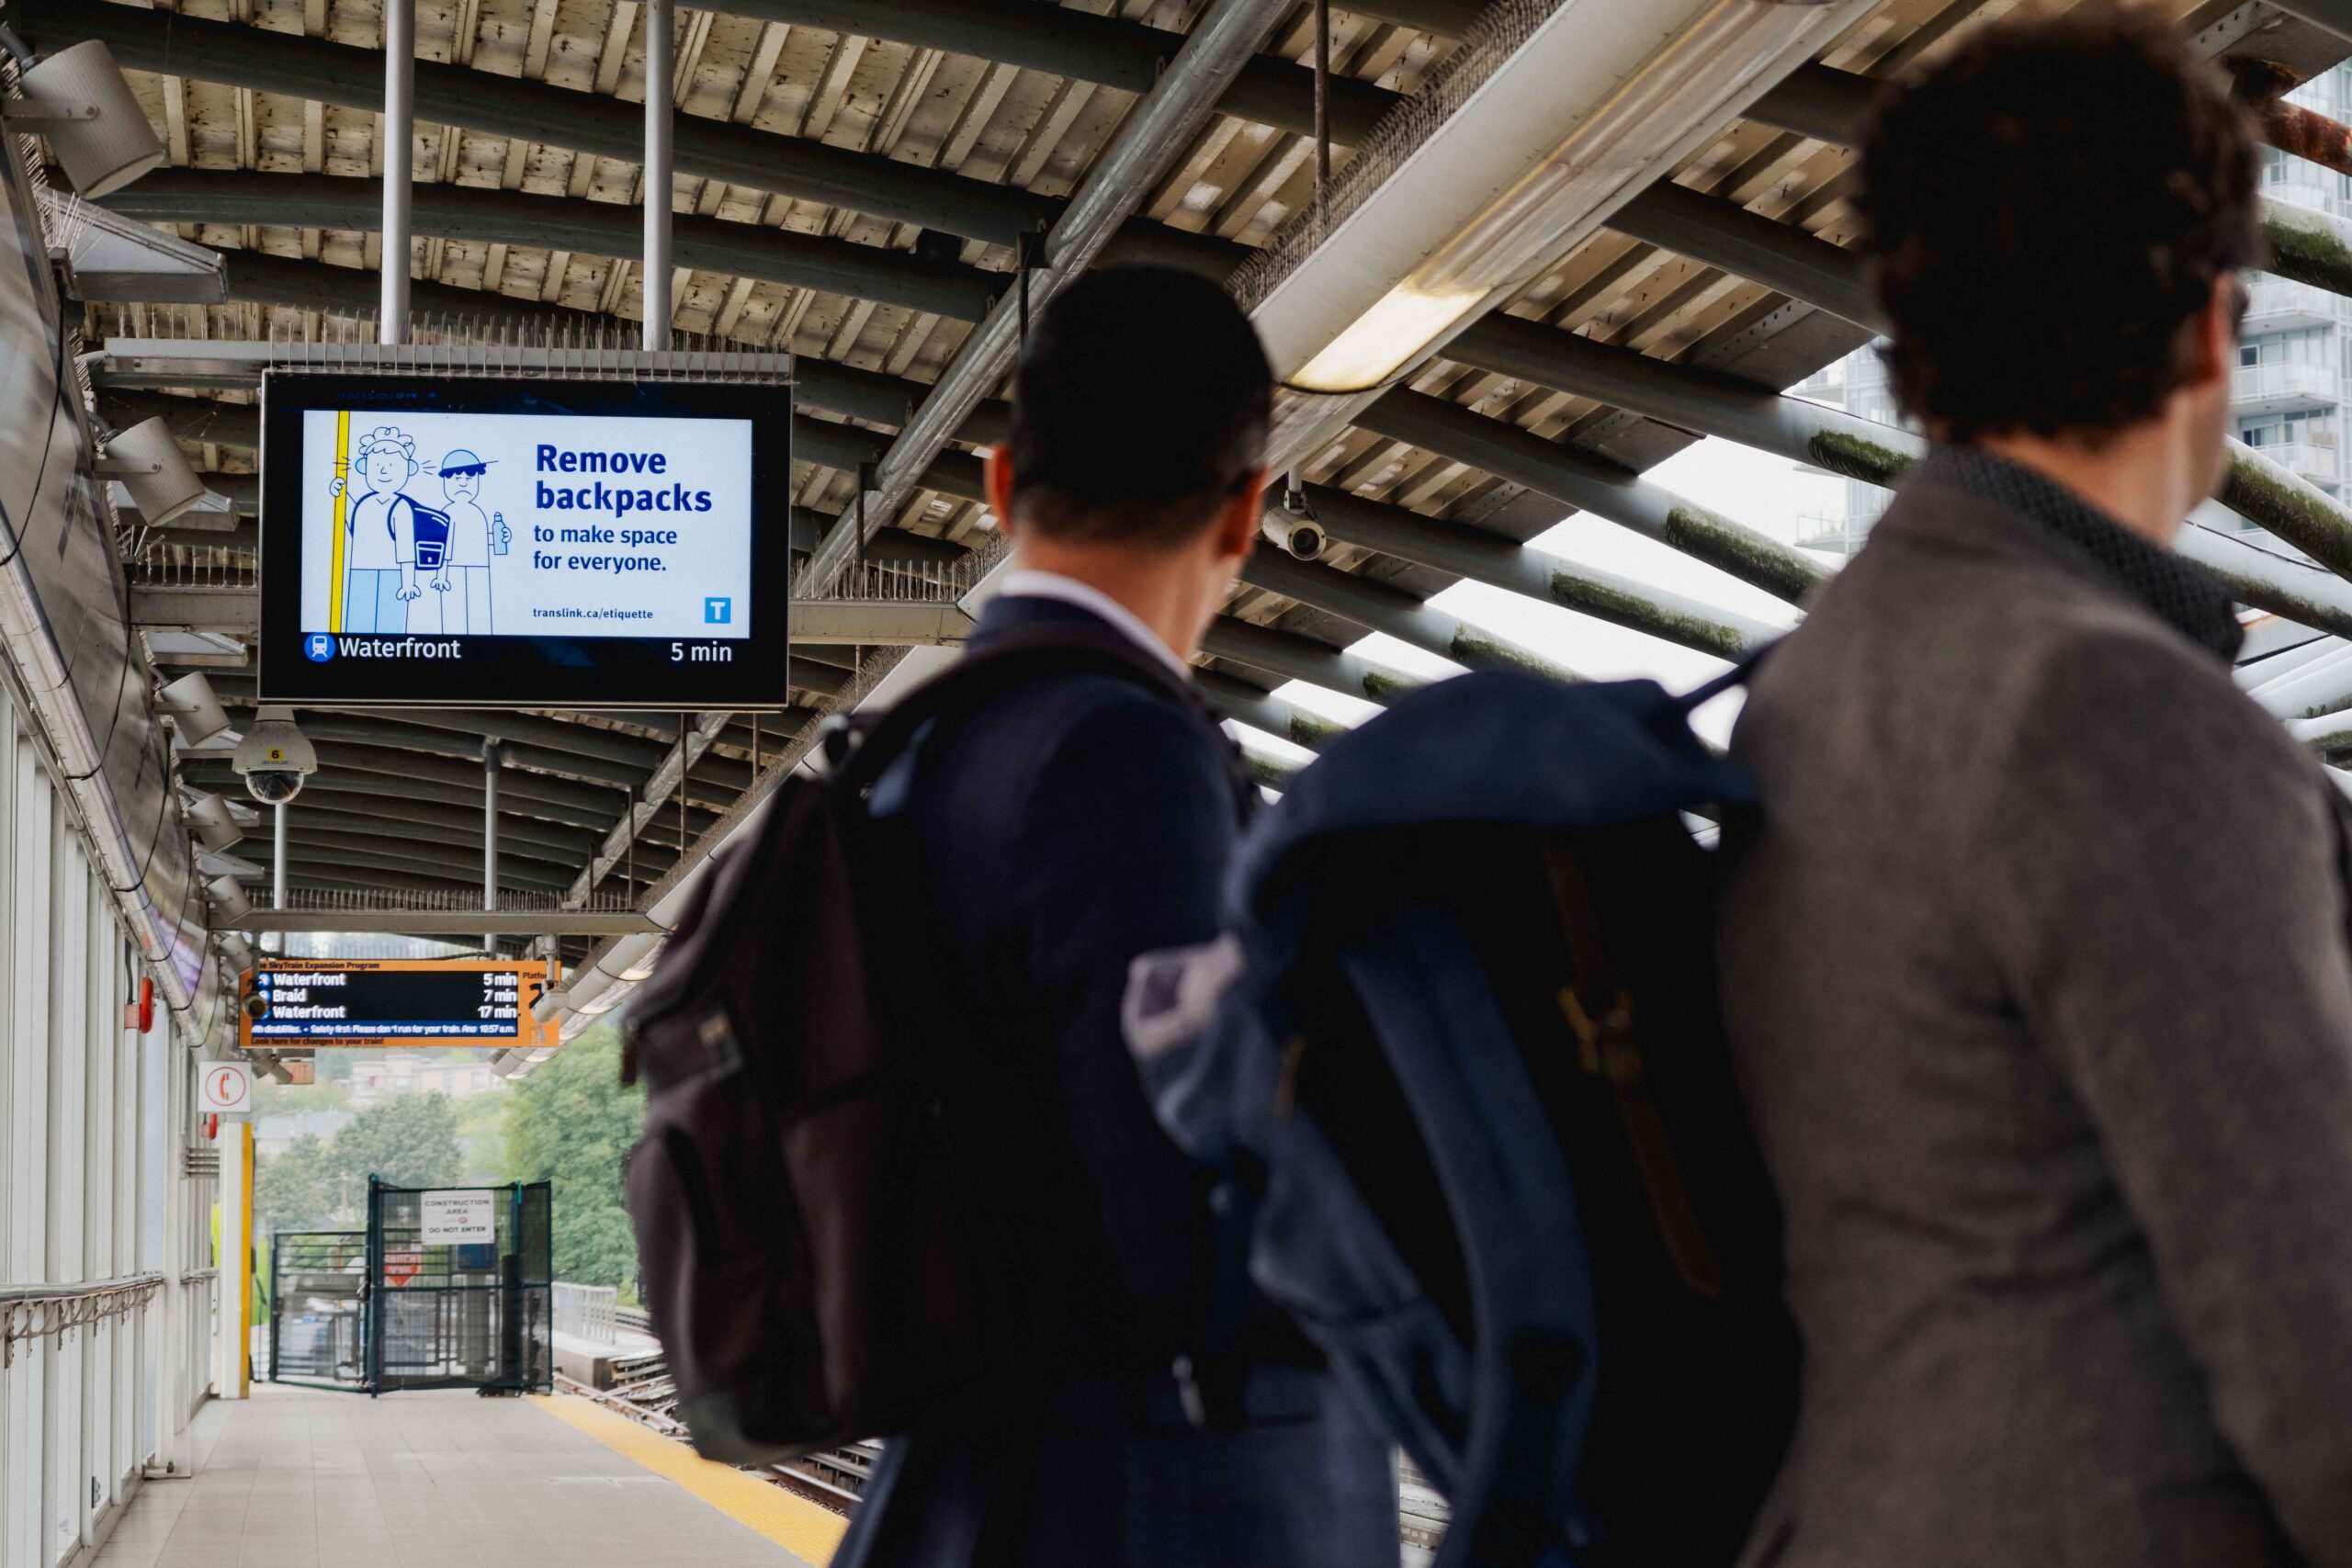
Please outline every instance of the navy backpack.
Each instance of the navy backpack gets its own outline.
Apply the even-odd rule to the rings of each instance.
[[[1648,681],[1567,686],[1516,673],[1486,671],[1429,688],[1334,743],[1251,828],[1230,872],[1218,942],[1137,959],[1127,996],[1125,1027],[1159,1119],[1214,1175],[1249,1277],[1306,1330],[1349,1388],[1452,1503],[1439,1568],[1729,1563],[1777,1471],[1795,1409],[1796,1337],[1780,1299],[1779,1210],[1741,1109],[1722,1037],[1713,981],[1712,866],[1682,815],[1751,805],[1753,781],[1690,733],[1687,714],[1729,680],[1680,701]]]

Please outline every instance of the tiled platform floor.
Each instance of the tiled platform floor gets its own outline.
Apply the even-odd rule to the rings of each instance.
[[[804,1568],[802,1560],[676,1484],[523,1399],[485,1399],[465,1392],[403,1393],[373,1400],[355,1394],[256,1384],[250,1401],[209,1404],[198,1418],[196,1477],[145,1484],[96,1559],[98,1568]]]

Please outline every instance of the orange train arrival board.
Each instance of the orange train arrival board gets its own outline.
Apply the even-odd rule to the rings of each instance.
[[[532,1006],[559,980],[555,961],[434,960],[267,960],[243,978],[240,1015],[241,1046],[539,1048],[558,1043],[558,1025],[532,1018]]]

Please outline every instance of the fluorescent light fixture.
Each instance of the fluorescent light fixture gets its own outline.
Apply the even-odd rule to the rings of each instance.
[[[1508,57],[1460,88],[1459,103],[1362,200],[1335,217],[1329,233],[1261,296],[1251,314],[1284,386],[1270,459],[1278,470],[1311,456],[1374,394],[1435,352],[1485,309],[1509,299],[1605,222],[1617,207],[1719,133],[1754,100],[1870,8],[1871,0],[1789,5],[1785,0],[1563,0]]]
[[[647,980],[653,975],[661,951],[658,947],[618,974],[618,979],[633,984]]]
[[[1287,378],[1293,385],[1321,391],[1342,392],[1384,383],[1421,355],[1423,349],[1489,294],[1489,288],[1435,295],[1408,284],[1396,287],[1343,331],[1302,368]]]

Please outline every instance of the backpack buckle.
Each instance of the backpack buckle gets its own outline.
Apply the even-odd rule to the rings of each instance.
[[[1603,1077],[1620,1087],[1638,1081],[1642,1075],[1642,1055],[1634,1032],[1632,1000],[1622,987],[1616,987],[1605,1010],[1596,1020],[1573,985],[1563,985],[1557,991],[1557,1002],[1577,1042],[1579,1065],[1589,1076]]]

